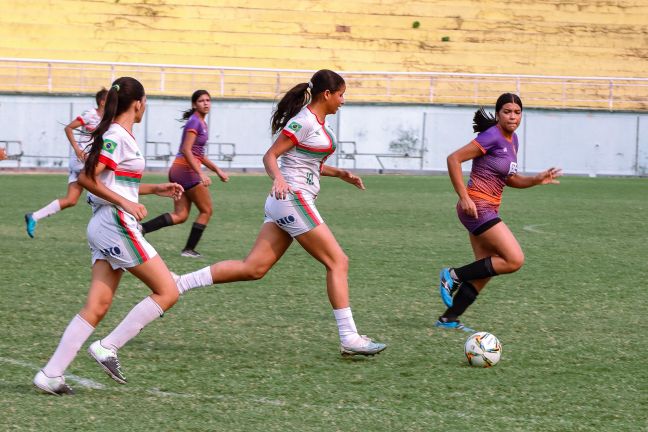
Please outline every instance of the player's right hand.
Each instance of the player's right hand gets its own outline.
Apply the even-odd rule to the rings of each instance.
[[[201,174],[201,181],[203,185],[207,187],[211,185],[211,179],[208,175],[204,174]]]
[[[147,209],[143,204],[137,203],[131,201],[127,201],[122,207],[125,211],[135,217],[137,221],[143,220],[147,215]]]
[[[463,212],[468,215],[476,219],[478,218],[478,212],[475,204],[471,198],[467,197],[465,198],[461,198],[459,202],[459,204]]]
[[[270,195],[275,197],[277,199],[282,200],[286,198],[289,193],[290,195],[293,191],[283,178],[274,178],[272,189]]]

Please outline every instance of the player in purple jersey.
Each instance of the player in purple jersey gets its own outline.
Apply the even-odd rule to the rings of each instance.
[[[83,134],[89,136],[99,123],[103,115],[106,98],[108,92],[104,87],[94,95],[97,107],[86,111],[77,117],[64,128],[65,133],[70,145],[68,186],[66,196],[62,198],[56,199],[42,208],[30,213],[25,214],[26,231],[29,237],[34,238],[36,225],[39,220],[55,214],[62,210],[76,206],[83,189],[78,182],[78,176],[83,167],[86,156],[82,145],[75,140],[74,131],[76,129],[81,128]]]
[[[372,356],[384,350],[387,346],[357,332],[349,302],[348,271],[348,259],[328,226],[321,217],[315,206],[320,176],[337,177],[361,190],[365,189],[362,180],[348,171],[324,164],[325,160],[335,151],[335,137],[325,123],[326,116],[337,112],[344,103],[345,81],[340,75],[330,70],[320,70],[313,75],[310,82],[298,84],[286,93],[279,102],[272,118],[271,124],[273,134],[281,132],[263,158],[264,166],[273,183],[270,194],[266,199],[264,221],[253,247],[245,259],[222,261],[194,272],[180,276],[177,280],[178,289],[182,293],[194,288],[230,282],[261,279],[280,259],[295,240],[326,269],[327,294],[337,323],[340,340],[340,351],[343,356],[365,355]]]
[[[197,258],[201,256],[195,249],[212,215],[212,199],[208,188],[211,183],[211,178],[201,171],[202,164],[216,173],[222,182],[227,182],[230,177],[205,155],[205,148],[208,138],[208,130],[205,120],[206,115],[210,112],[211,102],[209,93],[205,90],[196,90],[192,96],[192,108],[184,112],[183,118],[186,122],[183,130],[180,149],[169,171],[169,180],[182,185],[185,191],[181,199],[174,202],[174,211],[170,213],[165,213],[142,224],[143,233],[149,233],[165,227],[185,222],[189,215],[192,202],[198,209],[199,213],[193,225],[185,246],[181,253],[182,256]]]
[[[520,269],[524,261],[524,255],[515,237],[499,216],[499,207],[504,186],[523,188],[545,184],[559,184],[556,178],[561,175],[561,169],[551,168],[534,176],[520,175],[517,171],[518,138],[515,132],[521,122],[523,106],[519,96],[506,92],[497,99],[495,117],[486,114],[482,108],[475,113],[473,129],[480,133],[473,141],[449,155],[447,161],[449,175],[459,199],[456,209],[460,221],[469,232],[469,237],[476,261],[462,267],[441,269],[439,292],[447,309],[435,324],[439,327],[469,330],[458,319],[473,302],[492,276],[514,272]],[[464,184],[461,167],[461,163],[469,160],[473,162],[468,186]]]

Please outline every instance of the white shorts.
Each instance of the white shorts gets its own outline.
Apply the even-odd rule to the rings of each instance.
[[[285,200],[279,200],[270,195],[266,200],[265,207],[265,216],[264,223],[274,222],[274,223],[294,238],[311,230],[324,222],[314,204],[317,197],[298,191],[293,194],[288,194]]]
[[[69,174],[68,180],[68,184],[75,182],[78,182],[78,180],[80,173],[81,170],[76,170],[70,169]]]
[[[137,220],[131,215],[116,207],[107,205],[97,207],[88,225],[87,230],[88,243],[92,254],[92,265],[98,260],[106,260],[113,269],[127,269],[143,263],[156,256],[157,252],[144,238],[140,230]]]

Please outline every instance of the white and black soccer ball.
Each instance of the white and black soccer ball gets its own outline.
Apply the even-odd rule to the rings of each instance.
[[[475,367],[482,367],[484,368],[491,367],[498,363],[500,359],[502,351],[502,347],[500,341],[493,334],[486,332],[478,332],[471,335],[466,341],[464,347],[464,351],[469,364]]]

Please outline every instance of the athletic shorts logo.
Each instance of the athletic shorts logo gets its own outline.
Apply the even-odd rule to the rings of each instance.
[[[276,224],[280,226],[287,226],[292,224],[296,222],[296,218],[291,214],[291,215],[275,220]]]
[[[115,246],[114,247],[106,248],[107,249],[102,249],[101,252],[104,256],[108,256],[119,257],[121,254],[121,250],[119,247]]]
[[[294,132],[298,132],[302,127],[302,125],[301,125],[295,121],[293,121],[288,125],[288,129],[292,130]]]
[[[103,150],[107,151],[108,153],[113,154],[117,146],[117,143],[111,140],[107,139],[106,138],[103,142]]]

